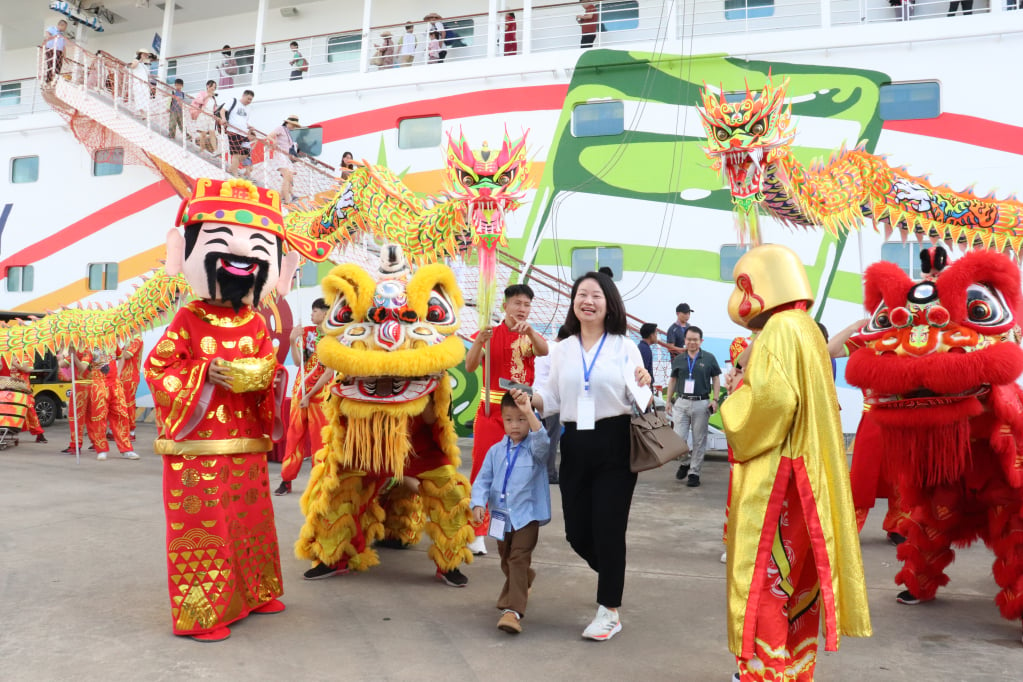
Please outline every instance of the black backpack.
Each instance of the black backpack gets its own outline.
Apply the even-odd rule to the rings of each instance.
[[[225,131],[225,125],[222,121],[221,114],[227,102],[220,104],[214,111],[214,115],[216,118],[216,130],[221,133]],[[229,107],[225,118],[229,121],[230,116],[237,103],[237,98],[233,98],[231,106]]]

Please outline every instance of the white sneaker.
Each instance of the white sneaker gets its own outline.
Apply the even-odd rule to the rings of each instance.
[[[104,461],[108,458],[106,452],[101,452],[99,453],[98,453],[96,458],[100,461]]]
[[[597,609],[596,616],[582,634],[583,638],[599,641],[609,640],[622,629],[618,612],[610,610],[601,605]]]
[[[474,556],[479,556],[486,555],[487,553],[484,536],[476,536],[474,540],[466,546]]]
[[[136,460],[140,459],[139,455],[133,451],[128,451],[121,453],[121,458],[132,460]]]

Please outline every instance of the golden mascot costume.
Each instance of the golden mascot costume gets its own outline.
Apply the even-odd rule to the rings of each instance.
[[[470,484],[457,470],[460,460],[450,408],[452,391],[447,371],[462,361],[466,349],[457,335],[462,298],[451,269],[441,264],[425,265],[412,274],[399,247],[390,244],[383,249],[379,271],[372,274],[352,263],[335,267],[323,281],[323,293],[331,309],[323,323],[324,337],[317,346],[321,363],[337,372],[326,409],[325,447],[318,453],[300,508],[307,517],[296,546],[296,556],[314,562],[305,579],[325,578],[352,570],[364,571],[380,562],[372,543],[382,540],[390,546],[408,546],[418,542],[424,529],[433,542],[428,554],[435,563],[437,578],[459,588],[469,580],[457,567],[473,558],[466,545],[475,537],[470,522]]]
[[[904,565],[895,580],[907,589],[897,596],[900,603],[913,604],[934,599],[938,588],[949,582],[944,570],[956,557],[952,546],[965,546],[980,538],[996,554],[992,572],[1001,592],[995,598],[1003,617],[1019,623],[1023,612],[1023,436],[1023,392],[1015,382],[1023,371],[1023,352],[1019,344],[1023,299],[1018,266],[1007,256],[983,251],[971,252],[946,267],[947,259],[939,248],[921,253],[926,278],[914,282],[897,265],[881,262],[868,267],[865,277],[865,303],[874,314],[858,336],[863,347],[851,354],[846,373],[848,382],[863,389],[885,446],[886,478],[896,483],[900,507],[897,530],[907,538],[896,554]]]
[[[228,625],[252,613],[277,613],[284,610],[278,543],[268,481],[266,454],[284,433],[279,411],[287,375],[279,364],[265,321],[252,308],[268,292],[287,293],[300,256],[323,260],[330,246],[284,230],[278,193],[239,179],[224,181],[199,178],[191,197],[182,203],[177,222],[185,231],[170,230],[167,246],[167,272],[182,273],[200,298],[181,307],[145,361],[145,379],[153,395],[159,433],[153,449],[163,457],[164,504],[167,523],[167,567],[174,633],[202,641],[220,641],[230,636]]]
[[[863,571],[834,381],[824,338],[806,309],[814,300],[804,268],[795,252],[778,245],[763,245],[748,251],[734,266],[735,288],[727,305],[732,321],[758,333],[752,344],[742,386],[723,403],[721,410],[725,433],[733,453],[732,498],[728,523],[727,578],[729,648],[737,656],[739,680],[812,681],[822,616],[827,650],[837,650],[840,635],[870,636],[871,630]]]

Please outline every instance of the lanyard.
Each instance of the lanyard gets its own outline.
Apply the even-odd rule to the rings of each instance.
[[[506,444],[506,460],[507,466],[501,492],[500,503],[504,504],[506,497],[506,491],[510,476],[520,451],[526,439],[523,439],[516,447],[514,453],[511,452],[511,439],[509,438]]]
[[[693,377],[693,371],[695,364],[697,358],[694,358],[688,355],[687,352],[686,357],[688,365],[688,375],[691,380]]]
[[[602,337],[595,353],[588,367],[587,366],[585,358],[585,352],[582,347],[582,341],[580,336],[580,349],[584,378],[584,388],[587,393],[589,392],[590,377],[594,366],[606,339],[606,331],[602,336]]]

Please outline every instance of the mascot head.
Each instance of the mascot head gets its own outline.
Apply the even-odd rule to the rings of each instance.
[[[920,460],[911,468],[927,472],[925,482],[955,480],[965,468],[969,454],[969,420],[983,412],[992,387],[1014,382],[1023,370],[1019,320],[1023,312],[1019,270],[1011,258],[991,252],[972,252],[946,267],[947,259],[939,246],[922,254],[925,278],[914,282],[898,266],[883,261],[868,267],[865,277],[865,304],[874,314],[860,333],[861,348],[851,354],[845,374],[848,382],[864,390],[866,404],[886,433],[886,442]]]
[[[183,200],[176,224],[184,227],[184,235],[173,229],[167,236],[167,270],[171,275],[183,273],[189,284],[203,300],[232,307],[237,311],[242,305],[254,305],[273,290],[284,296],[290,289],[292,277],[302,256],[314,260],[324,260],[329,252],[328,244],[289,233],[284,229],[279,196],[275,191],[258,188],[249,181],[238,179],[222,181],[199,177],[191,197]]]
[[[735,323],[752,330],[762,329],[773,310],[783,306],[807,308],[813,301],[813,296],[805,270],[798,256],[789,248],[773,243],[752,248],[738,260],[733,270],[735,288],[728,301],[729,316]]]

